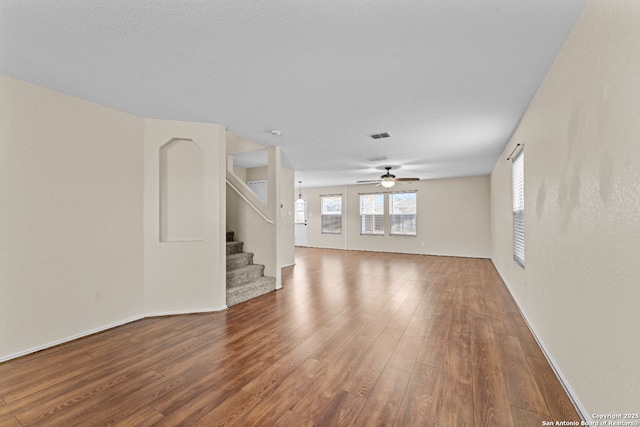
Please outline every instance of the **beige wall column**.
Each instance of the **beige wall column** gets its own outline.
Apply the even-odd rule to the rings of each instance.
[[[282,219],[280,214],[281,206],[281,183],[282,179],[281,160],[281,150],[279,146],[268,147],[268,193],[270,217],[274,220],[273,240],[275,248],[275,256],[273,262],[272,271],[270,275],[276,276],[276,289],[282,288],[281,279],[281,249],[279,241]]]
[[[145,308],[147,315],[154,315],[222,310],[226,307],[225,228],[225,178],[226,164],[225,129],[221,125],[145,119],[145,189],[144,193],[145,293]],[[190,223],[194,221],[193,214],[176,209],[163,210],[166,205],[176,204],[181,205],[186,203],[203,211],[197,215],[202,225],[195,229]],[[163,239],[161,233],[162,215],[174,215],[169,222],[174,230],[171,239]],[[176,140],[181,142],[188,154],[163,153]],[[161,200],[166,194],[163,185],[181,190],[168,195],[173,198],[167,202]],[[171,171],[162,170],[168,165],[162,156],[169,157]],[[199,172],[194,178],[194,170]]]

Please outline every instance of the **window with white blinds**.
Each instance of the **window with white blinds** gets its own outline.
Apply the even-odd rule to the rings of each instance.
[[[524,201],[524,152],[522,151],[513,159],[512,168],[512,188],[513,210],[513,255],[514,259],[521,267],[525,268],[525,234]]]
[[[416,210],[417,192],[403,192],[401,193],[391,193],[389,196],[390,233],[390,235],[401,236],[416,236]]]
[[[326,196],[321,196],[321,233],[326,234],[342,234],[342,195],[328,195]]]
[[[360,194],[360,205],[361,233],[363,235],[384,235],[384,194],[380,193],[375,194]]]

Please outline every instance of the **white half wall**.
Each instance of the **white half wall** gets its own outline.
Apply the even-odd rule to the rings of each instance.
[[[638,413],[640,409],[640,233],[640,80],[640,2],[628,0],[590,0],[584,10],[491,175],[493,261],[515,298],[530,325],[585,416],[596,414]],[[525,235],[526,269],[520,268],[512,258],[511,165],[506,159],[517,143],[524,144]]]
[[[143,183],[143,119],[5,76],[0,76],[0,267],[0,360],[11,358],[139,317],[144,311],[142,209]]]
[[[149,315],[214,311],[226,308],[225,219],[226,211],[225,184],[226,162],[225,127],[213,124],[145,119],[144,148],[144,174],[145,178],[144,199],[144,279],[145,313]],[[202,208],[202,239],[198,241],[161,241],[160,235],[161,189],[161,148],[173,140],[190,140],[202,151],[202,157],[187,156],[183,158],[184,162],[195,161],[203,170],[203,181],[199,204]],[[172,179],[179,181],[184,178],[185,183],[173,182],[177,186],[193,184],[193,175],[177,173]]]

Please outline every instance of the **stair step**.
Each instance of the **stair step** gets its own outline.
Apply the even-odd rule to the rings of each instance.
[[[253,264],[253,260],[254,254],[247,252],[243,252],[235,254],[227,255],[226,260],[226,269],[227,271],[231,270],[236,269],[243,266]]]
[[[246,283],[231,288],[227,288],[227,306],[229,307],[265,294],[275,290],[276,279],[274,277],[264,276],[251,282]]]
[[[260,278],[264,276],[264,270],[265,266],[258,264],[253,264],[249,265],[246,265],[226,272],[226,284],[228,289],[253,281]]]
[[[239,242],[233,241],[231,242],[227,242],[226,245],[226,253],[227,255],[239,253],[243,252],[243,242]]]
[[[243,252],[244,246],[243,242],[234,241],[234,231],[226,231],[226,268],[227,269],[226,284],[227,305],[229,307],[265,294],[275,290],[276,279],[273,277],[264,277],[264,265],[253,264],[254,253]]]

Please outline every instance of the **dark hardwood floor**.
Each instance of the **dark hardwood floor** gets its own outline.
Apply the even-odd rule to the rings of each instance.
[[[506,288],[489,260],[312,249],[297,249],[297,265],[283,271],[283,289],[217,313],[145,319],[31,355],[0,364],[0,426],[147,425],[172,426],[341,426],[345,425],[410,426],[541,426],[546,421],[581,421],[524,322]]]

